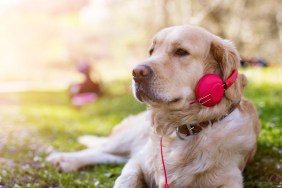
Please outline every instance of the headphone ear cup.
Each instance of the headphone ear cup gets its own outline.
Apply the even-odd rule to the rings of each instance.
[[[203,105],[209,107],[213,106],[219,103],[222,98],[224,94],[224,86],[223,88],[224,83],[222,79],[218,75],[214,74],[208,74],[204,76],[199,80],[195,89],[195,93],[197,101]]]

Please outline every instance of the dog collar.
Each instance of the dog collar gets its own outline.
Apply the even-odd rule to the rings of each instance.
[[[214,123],[222,120],[234,111],[238,106],[240,102],[239,100],[237,103],[233,104],[229,110],[228,109],[228,113],[221,117],[222,118],[207,121],[201,122],[197,124],[185,124],[177,127],[176,130],[176,135],[177,135],[179,139],[184,140],[186,139],[184,138],[193,135],[195,135],[199,133],[205,128]]]

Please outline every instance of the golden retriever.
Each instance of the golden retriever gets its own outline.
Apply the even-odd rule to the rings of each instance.
[[[68,153],[53,153],[46,159],[63,171],[74,171],[86,165],[106,163],[123,163],[127,162],[116,182],[114,188],[164,187],[181,188],[187,187],[192,188],[237,188],[243,187],[243,181],[242,172],[246,165],[255,155],[257,138],[260,130],[260,124],[255,107],[251,102],[243,98],[243,90],[248,81],[244,75],[238,74],[236,81],[226,90],[223,97],[218,104],[208,107],[199,103],[191,104],[195,99],[195,88],[199,80],[206,74],[216,74],[226,81],[233,71],[239,69],[240,59],[239,55],[232,42],[214,35],[199,27],[186,25],[170,27],[162,30],[154,37],[149,51],[150,57],[133,69],[133,92],[136,98],[148,106],[148,110],[138,115],[129,117],[117,125],[109,137],[84,136],[79,139],[80,143],[84,144],[90,148],[81,151]]]

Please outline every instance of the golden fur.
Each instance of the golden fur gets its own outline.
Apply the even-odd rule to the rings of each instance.
[[[232,71],[239,68],[240,57],[233,44],[229,41],[220,38],[199,27],[186,25],[167,28],[161,31],[154,37],[150,50],[150,57],[142,63],[151,68],[154,74],[153,78],[146,83],[146,91],[141,92],[137,83],[133,82],[133,88],[136,98],[148,106],[148,111],[126,119],[117,126],[109,137],[83,136],[79,141],[89,147],[89,149],[71,153],[53,153],[47,159],[64,171],[72,171],[86,165],[111,162],[118,163],[127,162],[120,176],[115,183],[115,188],[153,187],[164,187],[164,176],[161,161],[159,144],[161,135],[163,139],[163,149],[168,178],[170,187],[180,188],[184,187],[199,188],[216,188],[220,187],[231,188],[238,188],[243,187],[243,178],[241,173],[247,164],[255,155],[257,138],[260,128],[260,124],[255,107],[251,102],[243,98],[243,90],[247,83],[246,77],[240,73],[234,84],[226,90],[223,99],[215,107],[205,107],[199,104],[190,104],[195,98],[194,89],[199,79],[207,73],[214,73],[219,75],[225,80],[231,75]],[[215,119],[221,119],[208,126],[196,135],[188,136],[185,140],[181,140],[175,135],[175,130],[178,126],[186,124],[194,124]],[[239,102],[238,107],[224,119],[220,118],[226,115],[232,106]],[[175,54],[178,49],[183,49],[188,53],[180,56]]]

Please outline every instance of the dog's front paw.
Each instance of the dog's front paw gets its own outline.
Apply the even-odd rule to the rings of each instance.
[[[57,152],[59,153],[53,153],[49,155],[46,159],[47,161],[51,163],[57,168],[61,171],[64,172],[69,172],[78,170],[80,166],[79,164],[79,160],[74,154],[70,153],[63,153]]]

